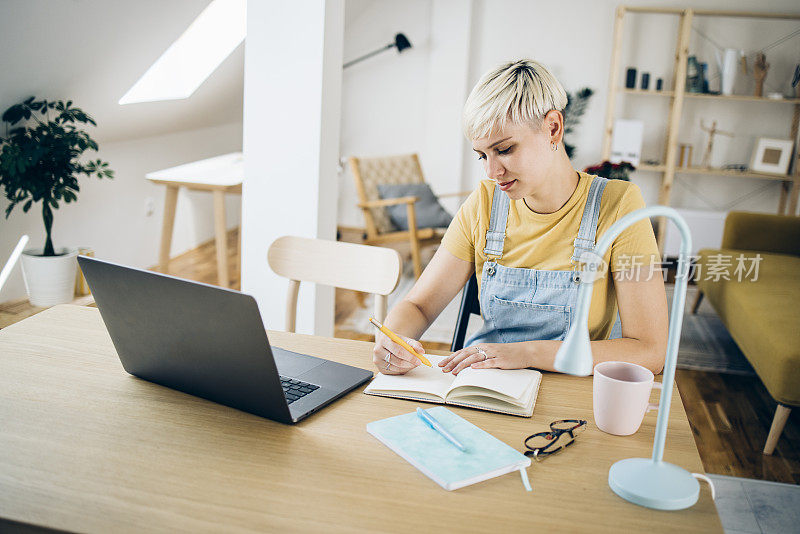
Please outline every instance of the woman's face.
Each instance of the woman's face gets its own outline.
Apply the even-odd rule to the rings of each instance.
[[[473,149],[483,163],[488,178],[494,180],[511,199],[517,200],[534,194],[548,176],[555,154],[551,149],[552,138],[548,113],[539,129],[526,124],[509,124],[501,132],[493,132],[487,137],[473,140]]]

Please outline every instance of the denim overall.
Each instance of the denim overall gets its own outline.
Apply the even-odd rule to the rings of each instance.
[[[502,257],[510,198],[496,186],[494,192],[489,227],[486,234],[486,245],[484,250],[487,260],[483,266],[481,278],[480,303],[484,326],[467,341],[465,347],[480,343],[508,343],[535,340],[563,340],[570,326],[572,315],[576,305],[580,276],[579,271],[554,271],[506,267],[496,262]],[[608,180],[601,177],[594,177],[590,186],[571,260],[574,266],[582,253],[594,249],[599,212],[602,195]],[[618,319],[612,330],[611,337],[619,337],[620,326]]]

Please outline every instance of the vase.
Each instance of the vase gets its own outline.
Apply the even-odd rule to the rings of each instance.
[[[26,249],[22,255],[22,266],[23,276],[30,303],[35,306],[43,307],[72,302],[74,298],[77,264],[77,249],[58,249],[56,256],[41,256],[42,249]]]
[[[720,73],[720,90],[722,95],[729,95],[733,94],[733,90],[736,77],[737,63],[741,54],[738,50],[731,48],[726,48],[721,55],[717,50],[716,54],[717,62]]]

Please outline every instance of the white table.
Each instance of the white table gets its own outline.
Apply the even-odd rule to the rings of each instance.
[[[173,233],[178,191],[182,187],[191,190],[208,191],[213,193],[217,262],[218,282],[221,287],[229,287],[230,282],[226,258],[227,248],[224,196],[226,193],[241,194],[244,174],[243,165],[243,155],[240,151],[148,173],[144,176],[153,183],[167,186],[159,258],[160,272],[167,273],[169,269],[170,251]],[[241,248],[241,227],[240,225],[239,240],[239,252]]]

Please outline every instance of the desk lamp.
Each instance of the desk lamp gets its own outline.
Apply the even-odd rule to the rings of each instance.
[[[681,244],[674,293],[669,322],[669,333],[652,458],[630,458],[618,461],[609,470],[609,486],[619,496],[638,505],[661,510],[675,510],[687,508],[696,503],[699,495],[699,483],[689,472],[675,465],[662,461],[667,428],[688,279],[691,244],[691,235],[686,222],[674,209],[663,206],[653,206],[638,210],[626,215],[612,225],[603,235],[593,250],[584,252],[580,261],[583,265],[576,309],[576,318],[555,357],[554,367],[557,371],[580,376],[588,376],[594,368],[588,329],[588,315],[594,281],[602,275],[605,269],[603,257],[615,238],[625,229],[637,221],[653,216],[663,216],[673,220],[681,233]]]
[[[413,47],[407,37],[402,32],[395,35],[394,41],[385,46],[364,55],[348,62],[343,65],[343,70],[351,66],[377,54],[392,48],[397,48],[399,54],[405,50]]]

